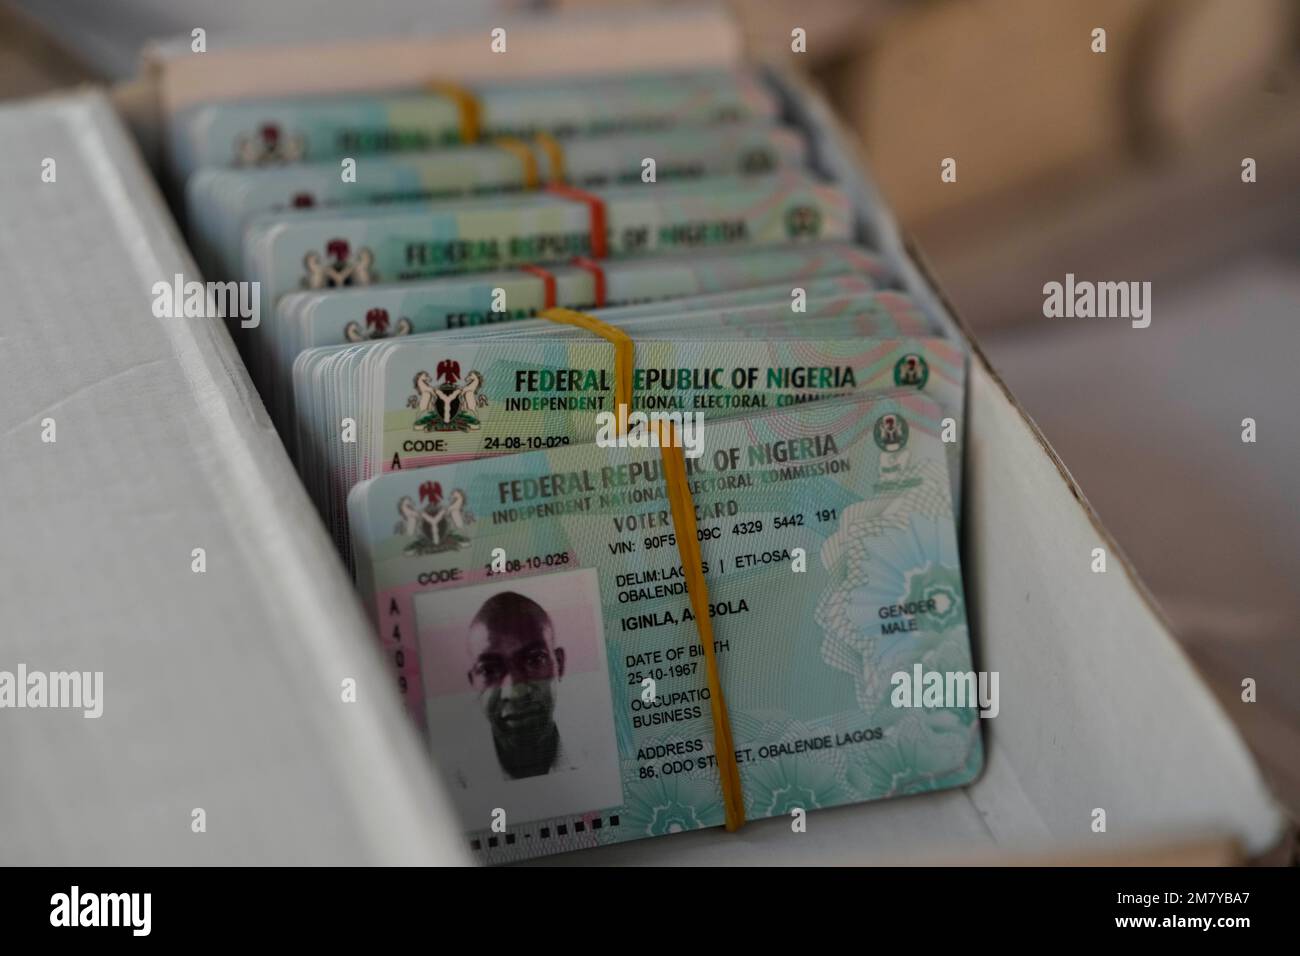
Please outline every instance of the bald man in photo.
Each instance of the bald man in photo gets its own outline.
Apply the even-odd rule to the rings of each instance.
[[[554,716],[557,688],[564,673],[565,651],[557,645],[552,622],[546,611],[532,599],[514,592],[504,592],[487,599],[472,620],[468,632],[468,647],[472,663],[468,676],[490,725],[500,768],[508,779],[519,779],[547,774],[555,770],[569,769]]]

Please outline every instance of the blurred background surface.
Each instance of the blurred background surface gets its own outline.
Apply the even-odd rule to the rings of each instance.
[[[1287,0],[731,0],[753,53],[810,74],[863,142],[874,174],[905,229],[917,239],[950,300],[1031,417],[1038,423],[1153,592],[1187,651],[1243,732],[1280,797],[1300,816],[1300,305],[1300,2]],[[449,29],[483,21],[497,10],[588,9],[601,12],[635,4],[621,0],[562,0],[550,3],[384,0],[357,6],[318,0],[226,0],[0,0],[0,99],[27,96],[84,82],[118,82],[134,76],[147,41],[186,35],[196,26],[257,36],[349,35]],[[1152,325],[1136,330],[1125,320],[1044,318],[1042,286],[1067,274],[1096,281],[1151,281]],[[807,53],[790,52],[792,28],[807,30]],[[1241,681],[1257,680],[1258,702],[1242,703]],[[1242,419],[1257,421],[1258,442],[1242,443]],[[940,163],[956,159],[956,182],[941,182]],[[1256,160],[1257,182],[1241,181],[1245,158]],[[1105,29],[1105,52],[1094,52],[1096,28]]]

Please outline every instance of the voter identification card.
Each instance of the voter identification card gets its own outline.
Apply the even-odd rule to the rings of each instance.
[[[792,289],[802,289],[804,310],[814,310],[813,298],[835,291],[866,291],[890,281],[881,261],[865,251],[847,247],[820,248],[801,256],[796,248],[701,256],[691,264],[679,258],[632,260],[506,273],[444,278],[427,282],[320,293],[287,294],[278,305],[272,331],[262,347],[269,348],[274,380],[269,397],[274,410],[285,410],[291,399],[292,363],[304,349],[431,332],[485,333],[551,307],[594,308],[597,301],[608,304],[597,312],[603,321],[619,321],[635,316],[652,316],[687,308],[685,298],[693,298],[692,311],[751,303],[787,303],[793,311]],[[765,276],[785,284],[755,286]],[[676,305],[667,308],[654,303],[676,297]]]
[[[524,450],[595,440],[598,412],[614,410],[614,346],[593,337],[587,340],[528,339],[438,343],[416,339],[383,343],[366,353],[359,368],[378,465],[385,471],[429,465],[447,457]],[[636,345],[632,395],[633,410],[704,414],[708,418],[761,411],[849,391],[912,388],[932,396],[948,417],[959,419],[964,391],[965,355],[953,342],[936,338],[915,339],[735,340],[697,341],[648,340]]]
[[[374,448],[377,425],[367,411],[376,406],[374,365],[379,354],[390,348],[447,351],[452,333],[432,333],[392,340],[302,352],[294,368],[295,457],[305,482],[342,543],[347,533],[340,525],[342,497],[354,482],[372,474],[380,452]],[[877,303],[875,293],[862,297],[859,309],[848,308],[838,297],[828,297],[825,317],[818,297],[809,299],[809,312],[792,322],[785,318],[787,304],[682,314],[695,327],[702,342],[712,336],[703,354],[713,358],[723,353],[726,340],[765,336],[807,355],[817,341],[837,341],[836,353],[862,355],[863,334],[895,331],[906,322],[922,322],[909,308],[909,300],[895,293],[879,293],[891,303]],[[702,396],[692,399],[692,415],[715,414],[737,414],[772,403],[806,400],[829,393],[813,382],[814,374],[802,369],[787,376],[797,391],[770,395],[766,380],[748,396]],[[521,349],[541,336],[525,338],[484,338],[459,344],[473,346],[475,356],[537,354]],[[665,334],[647,333],[638,354],[644,359],[685,344],[688,337],[672,330]],[[592,406],[590,397],[571,400],[579,429],[593,427],[604,398]],[[681,411],[686,399],[651,396],[634,397],[634,405],[648,409]],[[478,453],[491,454],[519,450],[524,439],[511,431]],[[556,328],[554,339],[597,342],[589,333],[552,323],[532,323]],[[457,401],[478,405],[475,379],[480,376],[469,375]],[[339,442],[334,423],[353,421],[352,441]],[[926,369],[925,380],[905,383],[908,388],[928,386],[928,359],[922,354],[916,364]],[[421,441],[407,450],[449,450],[447,442],[432,444]],[[959,387],[953,386],[942,397],[947,404],[959,402]],[[760,356],[764,347],[761,342],[747,345],[742,354]],[[851,388],[846,383],[852,371],[837,376],[842,388]],[[564,442],[575,436],[565,432],[548,440]],[[460,366],[459,356],[443,367],[449,371]],[[649,340],[668,338],[649,350]],[[475,453],[468,442],[460,454]],[[954,448],[954,469],[961,459]],[[885,369],[875,369],[877,381]],[[952,441],[960,438],[954,426]],[[658,370],[646,380],[663,375]],[[845,302],[860,301],[850,295]]]
[[[550,193],[525,193],[512,196],[363,206],[254,216],[244,236],[245,274],[263,282],[264,315],[279,296],[298,289],[349,287],[538,264],[558,263],[593,254],[592,206],[586,201]],[[799,241],[850,239],[851,209],[843,192],[796,173],[758,177],[718,177],[684,184],[623,187],[592,192],[604,205],[604,241],[609,257],[681,253],[694,249],[779,245]]]
[[[357,408],[364,406],[368,392],[360,377],[367,372],[366,356],[384,343],[371,341],[353,345],[314,349],[302,353],[295,363],[293,396],[289,404],[296,425],[285,441],[292,450],[304,481],[323,512],[330,514],[330,527],[337,528],[342,493],[367,472],[361,471],[365,457],[356,453],[370,446],[370,421],[357,418]],[[809,340],[860,339],[866,336],[908,335],[910,328],[924,329],[924,321],[907,298],[895,293],[809,296],[806,313],[790,319],[787,304],[680,313],[671,316],[633,318],[628,324],[639,338],[696,339],[760,338]],[[553,337],[591,341],[590,333],[555,323],[525,321],[487,329],[536,328],[534,336],[553,329]],[[357,423],[350,442],[334,442],[330,424],[340,416]],[[458,340],[476,330],[456,330],[408,337],[402,340]],[[810,282],[810,290],[823,282],[856,284],[856,276]],[[607,321],[623,309],[597,310],[596,315]],[[498,336],[476,336],[476,344],[484,345]]]
[[[670,299],[722,295],[762,287],[759,302],[819,278],[853,275],[883,287],[893,282],[881,258],[865,249],[842,242],[726,250],[704,253],[514,270],[505,272],[426,279],[397,284],[295,292],[280,298],[274,323],[290,362],[302,349],[426,332],[487,327],[530,317],[549,307],[588,309],[640,306],[642,314],[663,311],[655,303]],[[745,303],[754,300],[738,298],[700,303],[700,308]],[[774,290],[774,283],[789,284]]]
[[[464,141],[466,103],[446,87],[375,93],[328,94],[201,104],[177,113],[169,127],[173,175],[182,183],[194,170],[206,166],[258,167],[407,150],[425,150]],[[564,138],[581,134],[656,129],[677,125],[776,119],[779,107],[775,95],[757,75],[747,70],[683,73],[604,76],[476,85],[463,91],[475,99],[480,137],[527,137],[543,131]]]
[[[644,315],[620,322],[621,308],[593,310],[590,314],[641,338],[708,338],[745,337],[769,338],[848,337],[855,335],[928,335],[928,321],[906,298],[894,293],[876,295],[870,280],[855,276],[841,276],[807,282],[806,311],[793,316],[789,306],[788,289],[780,289],[775,304],[762,304],[762,299],[773,300],[771,293],[758,294],[759,290],[744,290],[708,297],[714,303],[734,297],[741,301],[752,298],[760,304],[692,310],[702,299],[681,300],[675,304],[678,310],[655,316]],[[525,321],[409,335],[409,339],[436,336],[439,341],[488,341],[546,336],[576,339],[590,339],[590,332],[544,320]],[[278,355],[273,401],[284,419],[293,419],[298,413],[292,368],[284,369],[289,356]],[[840,316],[846,321],[833,325],[819,320]],[[378,344],[376,340],[361,340],[356,345]],[[315,362],[321,353],[317,352],[305,362]]]
[[[356,204],[445,198],[466,194],[517,191],[561,181],[584,189],[640,183],[649,157],[656,183],[726,174],[753,175],[804,164],[804,139],[790,128],[748,123],[709,128],[685,127],[645,133],[575,138],[564,143],[514,139],[414,153],[390,154],[353,159],[353,168],[344,172],[335,160],[295,165],[200,169],[186,183],[186,204],[195,246],[204,252],[206,275],[231,278],[240,265],[240,240],[244,223],[255,213]]]
[[[484,862],[500,862],[721,825],[723,811],[703,657],[665,494],[660,449],[582,445],[386,474],[357,486],[349,497],[362,588],[392,666],[458,810],[472,854]],[[707,425],[705,454],[687,461],[720,678],[734,740],[747,820],[960,786],[978,776],[983,746],[974,707],[898,708],[891,701],[891,675],[921,668],[964,672],[972,669],[961,574],[942,441],[931,425],[941,413],[924,395],[912,394],[814,403]]]
[[[877,290],[869,280],[859,276],[840,276],[814,280],[799,288],[799,309],[793,308],[789,284],[675,301],[666,307],[662,304],[589,310],[588,314],[637,338],[748,336],[762,337],[767,331],[784,332],[804,338],[824,337],[831,319],[841,319],[843,330],[856,329],[859,336],[924,336],[932,332],[928,318],[910,297],[896,292]],[[434,333],[439,341],[515,339],[537,336],[588,338],[590,331],[540,318],[473,330],[469,329]]]
[[[617,427],[613,387],[614,349],[605,342],[534,339],[432,346],[416,339],[345,350],[324,366],[324,405],[299,436],[302,465],[325,483],[314,492],[341,547],[347,544],[349,532],[342,517],[345,495],[354,483],[379,472],[415,468],[471,456],[507,454],[595,440]],[[953,497],[960,492],[965,354],[943,339],[893,339],[761,340],[736,338],[723,341],[646,340],[636,345],[632,395],[633,415],[667,415],[691,425],[822,399],[847,392],[911,388],[933,397],[944,414],[930,425],[941,434],[948,451]],[[356,418],[355,442],[338,442],[337,421]]]
[[[600,250],[613,257],[682,253],[693,248],[772,246],[798,241],[845,240],[851,236],[851,207],[841,191],[797,174],[755,177],[717,177],[681,185],[656,184],[600,191],[601,213],[586,202],[547,193],[483,199],[349,207],[290,215],[273,213],[253,218],[244,235],[245,278],[259,282],[261,314],[269,316],[279,296],[297,289],[361,286],[441,275],[561,262],[593,254],[593,240],[608,246]],[[273,368],[264,343],[269,333],[261,326],[247,330],[255,380],[264,390]]]

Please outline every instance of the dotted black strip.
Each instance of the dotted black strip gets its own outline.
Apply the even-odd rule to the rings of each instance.
[[[595,817],[589,822],[592,830],[600,830],[607,826],[612,828],[620,825],[620,815],[614,814],[607,818]],[[570,824],[557,824],[554,828],[554,836],[559,837],[568,836]],[[574,833],[584,833],[587,826],[587,821],[579,819],[573,821],[572,825]],[[552,836],[552,828],[548,826],[539,828],[537,835],[540,840],[549,840]],[[487,838],[486,845],[488,849],[494,849],[501,845],[501,839],[495,835]],[[470,846],[473,851],[480,852],[484,849],[483,839],[476,838],[470,841]],[[517,837],[516,833],[505,833],[504,838],[504,845],[508,846],[516,844]],[[523,834],[524,839],[531,839],[534,835],[531,831]]]

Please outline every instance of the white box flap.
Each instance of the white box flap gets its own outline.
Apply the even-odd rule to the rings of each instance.
[[[0,609],[0,670],[103,672],[103,715],[95,720],[72,710],[1,710],[0,856],[6,863],[73,864],[459,862],[464,852],[414,733],[400,710],[351,587],[219,320],[154,317],[152,284],[197,272],[127,134],[102,93],[86,93],[0,108],[0,140],[6,144],[0,199],[6,226],[0,233],[0,334],[4,361],[0,384]],[[343,703],[343,680],[356,680],[358,704]],[[56,182],[41,182],[42,159],[55,159]],[[206,813],[206,833],[191,831],[194,808]],[[191,570],[195,548],[206,551],[206,572]],[[54,443],[41,440],[47,418],[55,421]]]

